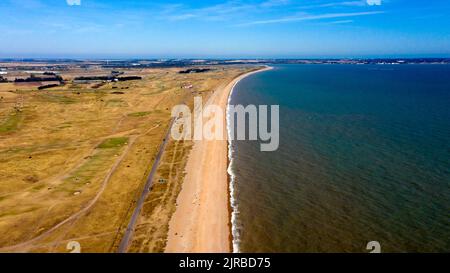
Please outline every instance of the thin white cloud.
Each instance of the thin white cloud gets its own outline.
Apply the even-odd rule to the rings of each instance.
[[[382,4],[382,0],[354,0],[350,1],[338,1],[326,3],[300,6],[299,9],[311,9],[322,8],[343,7],[366,7],[367,5],[372,6],[379,6]]]
[[[183,4],[169,4],[160,10],[159,15],[160,19],[172,21],[198,20],[211,21],[223,21],[235,18],[250,18],[249,16],[257,14],[268,14],[273,11],[279,11],[281,7],[289,6],[292,10],[315,9],[325,8],[344,7],[352,8],[365,7],[379,3],[383,0],[357,0],[337,1],[306,6],[299,6],[290,0],[264,0],[250,3],[245,1],[237,0],[229,0],[218,4],[197,8],[191,8]],[[314,20],[329,18],[338,18],[326,16],[340,16],[344,17],[369,15],[383,12],[378,11],[366,12],[354,12],[352,13],[337,13],[317,15],[309,15],[309,13],[302,14],[298,13],[294,16],[271,20],[263,20],[240,24],[241,25],[251,25],[279,23],[295,21]]]
[[[364,0],[360,0],[358,1],[348,1],[332,2],[320,4],[312,5],[301,6],[298,8],[303,9],[312,9],[319,8],[338,7],[362,7],[366,6],[366,1]]]
[[[30,9],[34,9],[45,8],[45,5],[39,0],[13,0],[15,1],[10,0],[10,3],[14,5],[16,5],[20,7]]]
[[[262,7],[273,7],[286,5],[290,3],[290,1],[288,0],[268,0],[262,3],[261,4]]]
[[[170,20],[177,21],[185,20],[198,17],[198,15],[191,13],[186,13],[178,15],[173,15],[169,17]]]
[[[382,0],[366,0],[368,5],[373,6],[375,5],[380,6],[382,4]]]
[[[81,5],[81,0],[66,0],[66,3],[71,6],[76,6],[74,5],[79,6]]]
[[[335,21],[327,23],[328,24],[332,25],[339,24],[347,24],[355,22],[352,20],[337,20],[339,21]]]
[[[342,13],[334,13],[314,15],[307,15],[296,17],[289,17],[267,20],[263,20],[250,22],[236,25],[237,26],[247,26],[258,25],[271,24],[284,23],[304,21],[317,20],[324,19],[341,18],[350,17],[363,16],[379,14],[384,13],[384,11],[374,11],[370,12],[364,12]]]
[[[269,11],[290,4],[290,0],[271,0],[261,1],[257,3],[251,3],[244,1],[234,0],[230,0],[219,4],[198,8],[190,8],[180,4],[171,5],[167,5],[167,8],[163,9],[161,13],[161,17],[168,20],[175,21],[185,20],[198,18],[204,20],[224,20],[232,17],[243,16],[250,13]]]
[[[252,10],[253,6],[251,5],[242,3],[238,1],[230,1],[219,4],[195,9],[184,8],[181,5],[177,6],[172,6],[170,12],[162,12],[167,15],[164,17],[169,20],[175,21],[199,18],[207,20],[215,19],[216,20],[220,19],[224,19],[230,16],[238,14],[242,12],[247,12]]]

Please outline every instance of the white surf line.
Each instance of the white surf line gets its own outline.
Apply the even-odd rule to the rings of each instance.
[[[249,73],[234,83],[234,84],[229,94],[227,106],[226,120],[227,124],[228,138],[228,154],[229,164],[227,170],[227,172],[230,178],[229,181],[230,203],[232,209],[231,216],[232,245],[232,253],[240,253],[240,236],[237,221],[237,216],[239,212],[238,206],[235,194],[235,175],[232,170],[233,162],[233,156],[234,152],[232,144],[233,135],[232,137],[231,133],[232,129],[230,127],[231,123],[230,108],[232,95],[234,92],[235,88],[240,81],[254,74],[261,72],[268,71],[274,68],[266,65],[266,68]]]

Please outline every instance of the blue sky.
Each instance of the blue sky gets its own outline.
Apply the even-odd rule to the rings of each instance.
[[[385,57],[450,56],[450,1],[446,0],[257,0],[244,1],[234,0],[175,0],[171,1],[135,0],[0,0],[0,57],[152,57],[227,58],[286,57]]]

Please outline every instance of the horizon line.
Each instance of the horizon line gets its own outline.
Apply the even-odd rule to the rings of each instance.
[[[258,60],[262,61],[271,60],[365,60],[388,59],[450,59],[450,54],[446,54],[431,56],[429,56],[434,54],[423,54],[425,55],[407,56],[392,56],[388,55],[384,56],[362,57],[355,56],[353,57],[342,57],[338,56],[328,57],[262,57],[112,57],[71,57],[67,56],[53,57],[43,56],[45,57],[0,57],[0,61],[9,60],[92,60],[103,61],[126,60],[156,60],[160,61],[179,60],[241,60]]]

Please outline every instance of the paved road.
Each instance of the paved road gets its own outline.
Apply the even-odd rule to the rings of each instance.
[[[143,192],[142,192],[132,216],[120,244],[118,250],[119,253],[126,253],[130,242],[132,238],[136,224],[137,220],[139,216],[145,201],[150,191],[153,181],[155,175],[163,154],[169,140],[171,129],[176,118],[172,118],[171,123],[170,121],[169,127],[164,139],[160,147],[154,163],[152,167],[151,171],[147,179]]]

